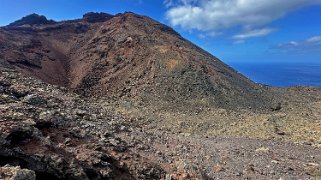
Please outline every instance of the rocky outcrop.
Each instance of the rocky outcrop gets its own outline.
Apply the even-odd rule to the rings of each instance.
[[[22,169],[18,166],[14,167],[15,166],[6,165],[2,167],[0,167],[0,179],[7,180],[36,180],[36,176],[34,171],[26,169]]]
[[[83,20],[84,20],[91,23],[102,22],[106,21],[112,18],[114,16],[106,13],[100,13],[90,12],[83,15]]]
[[[41,25],[52,24],[56,22],[52,20],[49,20],[44,16],[36,14],[31,14],[27,16],[26,16],[21,19],[14,22],[8,25],[8,27],[15,27],[27,25]]]

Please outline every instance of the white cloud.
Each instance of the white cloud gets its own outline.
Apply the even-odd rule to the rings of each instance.
[[[297,47],[303,44],[300,43],[295,41],[289,41],[291,42],[281,43],[276,46],[277,49],[292,49]]]
[[[300,44],[295,41],[290,41],[289,44],[291,44],[293,46],[299,46]]]
[[[199,1],[197,0],[164,0],[164,5],[167,7],[171,7],[179,5],[188,5],[195,4]]]
[[[316,36],[312,37],[306,40],[307,43],[318,44],[320,44],[321,46],[321,36]]]
[[[165,0],[168,8],[166,16],[172,25],[181,27],[187,30],[197,30],[212,33],[218,33],[227,30],[236,29],[244,33],[238,36],[245,38],[255,37],[255,30],[257,35],[265,35],[271,33],[268,30],[273,28],[266,27],[272,22],[284,16],[290,12],[303,7],[314,4],[321,4],[321,0]]]
[[[290,41],[285,43],[281,43],[277,45],[270,48],[270,52],[282,52],[287,53],[291,52],[296,53],[304,53],[314,51],[320,51],[321,49],[321,36],[315,36],[304,40],[296,41]]]
[[[234,41],[233,44],[233,45],[237,45],[245,43],[245,40],[236,40],[238,41]]]
[[[198,34],[198,37],[201,39],[205,39],[207,36],[203,34]]]
[[[165,7],[169,8],[170,7],[174,5],[174,4],[173,0],[164,0],[163,5],[164,3]]]
[[[269,34],[275,31],[275,29],[269,28],[266,28],[262,29],[258,29],[252,30],[239,34],[233,36],[233,38],[240,39],[242,39],[254,37],[264,36]]]

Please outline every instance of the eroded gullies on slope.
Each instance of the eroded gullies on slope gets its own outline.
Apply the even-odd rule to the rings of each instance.
[[[5,40],[1,45],[1,55],[3,59],[11,64],[20,71],[39,78],[49,83],[61,85],[74,89],[79,93],[87,96],[104,97],[119,99],[137,100],[155,106],[173,102],[179,106],[184,106],[189,102],[191,107],[199,103],[201,107],[207,105],[229,109],[241,109],[268,110],[279,98],[273,98],[274,94],[266,87],[252,82],[208,53],[184,39],[172,29],[149,18],[131,13],[119,14],[115,16],[101,13],[88,13],[81,19],[70,21],[44,23],[35,23],[31,24],[23,19],[16,24],[1,28],[1,35]],[[23,22],[29,23],[26,28]]]

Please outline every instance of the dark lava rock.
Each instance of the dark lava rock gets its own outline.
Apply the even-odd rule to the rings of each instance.
[[[22,19],[16,21],[8,25],[8,27],[20,26],[27,25],[33,25],[48,24],[52,24],[56,22],[52,20],[48,20],[45,16],[40,15],[33,13],[35,14],[31,14],[22,18]]]
[[[47,102],[46,99],[45,99],[42,97],[34,95],[29,95],[25,97],[25,100],[28,104],[36,106],[42,106],[46,105]]]
[[[90,12],[83,15],[83,20],[84,20],[91,23],[100,22],[106,21],[112,18],[114,16],[106,13],[100,13]]]

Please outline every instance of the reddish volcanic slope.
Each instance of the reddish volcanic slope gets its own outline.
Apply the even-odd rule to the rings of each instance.
[[[84,95],[120,98],[140,99],[144,102],[195,102],[222,107],[246,108],[250,107],[255,108],[269,107],[273,100],[264,86],[256,84],[226,65],[215,57],[183,38],[171,28],[147,17],[131,13],[118,14],[114,16],[103,13],[87,13],[80,19],[68,21],[56,22],[47,19],[43,16],[33,14],[0,29],[0,63],[12,65],[21,72],[37,77],[48,83],[62,85],[71,88]]]

